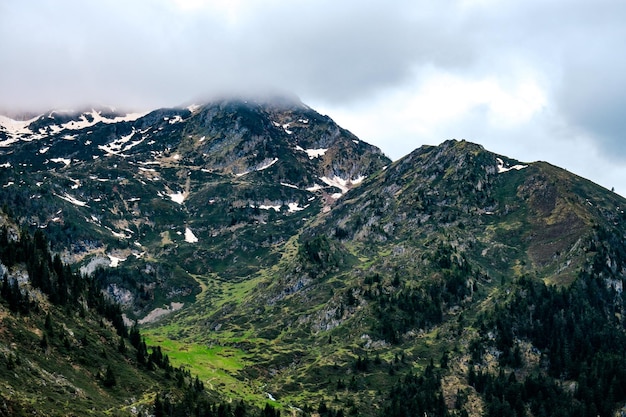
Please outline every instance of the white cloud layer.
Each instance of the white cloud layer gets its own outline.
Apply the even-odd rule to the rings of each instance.
[[[278,89],[298,94],[304,102],[325,112],[366,141],[376,144],[395,159],[423,144],[435,144],[449,138],[464,138],[483,144],[488,149],[524,160],[547,160],[626,194],[626,139],[626,117],[622,117],[626,101],[626,57],[622,48],[626,43],[626,2],[615,0],[523,0],[399,0],[395,1],[267,0],[154,0],[85,2],[76,0],[0,1],[0,108],[25,110],[99,103],[138,109],[176,105],[213,94],[257,92]]]

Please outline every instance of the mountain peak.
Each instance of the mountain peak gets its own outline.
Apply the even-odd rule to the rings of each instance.
[[[431,185],[442,184],[444,188],[449,187],[454,188],[462,184],[473,183],[480,190],[484,184],[489,183],[491,177],[495,174],[502,173],[512,170],[519,170],[530,166],[508,157],[496,154],[485,149],[482,145],[464,140],[450,139],[437,146],[424,145],[397,161],[387,170],[391,173],[393,172],[397,175],[404,175],[409,172],[417,171],[430,183],[434,181]]]
[[[237,106],[260,107],[266,108],[271,107],[278,109],[303,108],[308,108],[297,95],[288,93],[274,93],[263,94],[242,94],[234,95],[230,94],[222,95],[218,95],[213,97],[197,100],[193,106],[196,107],[210,107],[218,105],[225,106]],[[187,107],[190,105],[185,105],[181,107]]]
[[[286,240],[297,228],[294,224],[332,205],[349,190],[391,162],[379,149],[364,142],[292,97],[252,101],[238,98],[226,98],[191,108],[158,109],[145,114],[122,114],[105,109],[71,112],[50,111],[29,121],[13,124],[12,131],[0,127],[0,181],[7,186],[0,190],[0,196],[28,219],[28,224],[47,229],[52,235],[61,236],[68,227],[73,229],[73,240],[87,242],[67,253],[68,259],[79,260],[106,246],[106,255],[119,260],[149,252],[154,256],[163,250],[162,242],[177,242],[172,229],[195,238],[183,239],[184,244],[206,245],[209,240],[227,242],[239,233],[254,229],[273,230],[274,237],[262,242],[248,243],[242,250],[224,247],[218,257],[232,260],[255,251],[267,251],[271,246],[268,242]],[[169,237],[140,234],[146,226]],[[208,256],[202,263],[205,267],[214,261]],[[225,270],[238,270],[238,265],[229,264]],[[51,239],[56,246],[63,239]],[[160,219],[157,227],[153,223],[155,217]]]
[[[395,162],[382,173],[362,186],[357,197],[340,202],[329,219],[327,233],[359,241],[367,244],[376,241],[398,241],[444,229],[447,237],[463,247],[481,247],[481,257],[493,252],[503,254],[499,261],[523,257],[527,270],[542,274],[552,274],[552,279],[568,281],[582,264],[584,257],[571,255],[577,241],[591,237],[593,223],[610,227],[619,217],[626,200],[595,184],[547,163],[524,163],[487,151],[480,145],[469,142],[451,140],[436,146],[424,146]],[[568,263],[556,275],[553,269],[564,261]],[[474,230],[470,240],[466,237],[467,230]],[[498,251],[489,245],[503,245]],[[563,258],[564,253],[570,253],[570,258]],[[505,246],[509,254],[503,255]]]
[[[357,137],[336,125],[329,117],[321,115],[302,103],[296,98],[283,96],[250,101],[243,99],[226,99],[204,104],[187,122],[186,135],[191,138],[205,138],[197,150],[207,161],[225,172],[239,174],[253,170],[261,164],[278,159],[279,165],[290,161],[298,161],[306,165],[317,166],[317,177],[338,178],[344,181],[351,181],[371,174],[389,162],[379,149],[360,141]],[[314,187],[316,178],[291,172],[297,175],[276,179],[307,187]],[[354,166],[355,157],[359,162]],[[365,160],[360,155],[368,155]]]

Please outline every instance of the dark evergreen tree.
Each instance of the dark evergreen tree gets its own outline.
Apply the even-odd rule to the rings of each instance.
[[[129,340],[132,346],[138,349],[141,342],[141,336],[138,328],[136,324],[131,328],[129,335]]]
[[[166,416],[165,411],[165,407],[163,402],[159,393],[157,393],[154,403],[154,416],[157,417],[164,417]]]
[[[116,385],[116,378],[110,365],[108,365],[106,371],[103,381],[103,385],[108,388],[110,388]]]
[[[3,279],[2,286],[0,292],[0,294],[4,300],[9,301],[9,300],[11,296],[11,288],[8,280],[8,276],[6,273],[3,275]]]
[[[44,333],[41,339],[40,340],[40,347],[45,351],[48,349],[49,345],[48,336]]]
[[[120,335],[118,346],[118,352],[122,354],[122,355],[126,354],[127,349],[126,346],[124,338],[121,336]]]
[[[54,335],[54,331],[51,317],[50,313],[47,313],[46,316],[44,326],[44,328],[47,334],[51,337],[55,336]]]

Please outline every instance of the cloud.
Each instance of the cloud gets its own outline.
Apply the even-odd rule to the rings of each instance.
[[[584,56],[588,58],[582,62],[579,58],[574,58],[569,61],[570,66],[564,75],[562,84],[557,91],[556,102],[570,124],[581,128],[591,135],[597,138],[598,143],[607,156],[613,156],[622,157],[626,155],[626,142],[624,138],[626,131],[626,119],[623,112],[626,107],[626,80],[622,74],[626,74],[626,58],[615,51],[587,51]],[[621,38],[626,42],[626,35]]]
[[[616,174],[619,161],[626,155],[626,142],[622,140],[626,125],[622,110],[626,103],[626,56],[621,52],[626,41],[626,2],[611,0],[502,1],[498,0],[387,1],[275,0],[154,0],[85,2],[76,0],[12,2],[0,0],[0,108],[68,107],[89,102],[105,103],[121,107],[151,107],[175,105],[212,94],[245,93],[274,89],[292,92],[393,156],[400,157],[424,143],[438,143],[451,137],[472,139],[514,157],[565,161],[578,172],[588,172],[591,164],[606,162]]]
[[[297,2],[262,1],[242,2],[202,2],[198,0],[161,1],[155,2],[116,2],[40,1],[37,8],[25,3],[10,4],[0,21],[2,33],[0,44],[4,52],[1,63],[8,70],[0,85],[7,94],[3,100],[21,104],[63,97],[67,100],[96,99],[164,102],[185,99],[194,94],[219,90],[248,90],[260,87],[276,87],[337,102],[362,99],[382,88],[400,84],[406,80],[416,62],[436,62],[442,65],[456,65],[467,58],[462,43],[432,16],[441,14],[441,8],[421,10],[408,1],[390,5],[383,2],[331,1],[327,0]]]
[[[479,36],[484,47],[480,61],[482,65],[492,61],[500,73],[516,74],[515,67],[530,69],[536,79],[543,87],[552,116],[569,126],[570,141],[575,142],[582,137],[606,157],[623,158],[626,154],[626,144],[622,139],[626,121],[621,110],[626,102],[626,81],[622,74],[626,73],[626,57],[618,51],[626,41],[626,30],[622,17],[626,15],[626,3],[609,0],[602,0],[595,2],[558,0],[549,3],[533,1],[498,7],[487,13],[481,14]],[[488,35],[497,39],[490,42]]]

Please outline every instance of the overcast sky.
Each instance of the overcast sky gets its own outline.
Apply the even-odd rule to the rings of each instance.
[[[390,157],[397,159],[424,144],[438,144],[449,138],[465,139],[482,144],[489,150],[524,161],[547,160],[626,196],[626,0],[380,0],[143,0],[36,0],[26,1],[0,0],[0,108],[16,110],[77,107],[92,102],[139,110],[186,103],[213,94],[258,92],[278,89],[294,93],[313,108],[328,115],[361,138],[380,147]]]

